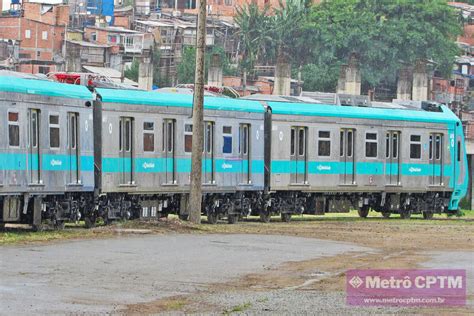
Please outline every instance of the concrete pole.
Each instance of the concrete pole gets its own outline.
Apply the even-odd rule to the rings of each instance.
[[[190,186],[189,215],[189,220],[193,223],[200,224],[201,220],[202,188],[202,162],[203,134],[203,114],[204,92],[204,59],[206,44],[206,0],[199,0],[198,19],[196,45],[196,64],[193,109],[193,127],[192,150],[192,160]]]

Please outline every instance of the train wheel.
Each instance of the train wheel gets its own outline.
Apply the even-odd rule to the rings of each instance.
[[[428,220],[433,219],[433,214],[434,216],[433,212],[431,212],[423,211],[422,214],[424,219]]]
[[[179,214],[179,219],[185,221],[187,221],[189,219],[189,215],[187,214]]]
[[[359,217],[364,218],[368,217],[369,211],[370,210],[368,205],[366,205],[362,207],[358,210],[358,213]]]
[[[293,216],[289,213],[281,213],[281,220],[284,222],[290,222],[291,220],[291,216]]]
[[[271,219],[271,215],[270,212],[265,211],[261,211],[260,214],[260,221],[265,223],[269,223]]]
[[[411,217],[411,211],[403,211],[400,213],[400,217],[403,219],[410,219]]]
[[[230,224],[234,224],[238,222],[239,216],[240,215],[228,215],[228,223]]]
[[[85,227],[88,229],[95,227],[96,223],[96,218],[94,217],[85,217],[84,222],[85,220]]]
[[[54,223],[54,229],[59,230],[64,230],[65,224],[66,223],[62,220],[56,220]]]
[[[33,230],[33,231],[38,232],[42,232],[46,230],[46,226],[45,225],[41,223],[42,224],[35,224],[32,226]]]
[[[218,220],[218,217],[216,213],[214,212],[210,213],[207,214],[207,219],[209,224],[216,224]]]
[[[391,214],[391,212],[383,212],[381,213],[384,218],[390,218]]]

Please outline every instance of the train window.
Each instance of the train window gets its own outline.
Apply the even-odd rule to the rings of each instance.
[[[376,158],[377,156],[377,149],[378,145],[377,140],[377,134],[375,133],[366,133],[366,145],[365,147],[366,157],[371,158]]]
[[[411,135],[410,138],[410,158],[413,159],[421,159],[421,136],[419,135]]]
[[[386,133],[386,146],[385,144],[386,148],[385,148],[386,150],[386,158],[390,158],[390,133]]]
[[[123,132],[122,127],[122,121],[120,118],[119,125],[119,151],[122,151],[123,150],[122,135]]]
[[[69,136],[71,149],[76,149],[77,143],[77,130],[76,126],[77,122],[77,116],[72,114],[70,114],[70,130],[71,136]]]
[[[345,133],[344,131],[340,131],[340,155],[341,157],[344,156],[344,137]]]
[[[19,133],[19,113],[15,112],[9,112],[8,115],[8,124],[9,130],[8,128],[9,134],[9,145],[12,147],[19,147],[19,138],[20,140]]]
[[[248,154],[248,141],[249,137],[248,132],[248,127],[249,126],[245,125],[243,127],[243,153],[244,155]]]
[[[227,154],[231,154],[232,152],[232,127],[230,126],[224,126],[223,129],[223,153]]]
[[[203,144],[207,153],[211,154],[213,151],[213,122],[205,122],[205,127],[204,134],[205,132],[204,144]]]
[[[49,118],[50,138],[50,148],[59,148],[60,146],[60,132],[59,119],[59,115],[50,115]]]
[[[436,160],[440,160],[441,156],[441,135],[436,135],[435,152],[435,156]]]
[[[398,158],[398,154],[399,138],[399,133],[394,133],[392,137],[392,157],[394,158]]]
[[[299,131],[299,139],[298,154],[300,155],[304,155],[305,153],[305,130],[304,128],[300,128]]]
[[[131,148],[131,122],[130,120],[126,120],[125,123],[125,151],[130,152]]]
[[[461,160],[461,143],[459,140],[457,143],[457,161],[460,162]]]
[[[291,155],[295,155],[296,150],[295,145],[296,147],[295,137],[296,139],[296,132],[295,128],[291,128],[291,136],[290,153]]]
[[[168,152],[172,152],[173,150],[173,140],[174,132],[173,123],[172,121],[168,121],[167,126],[167,148]]]
[[[328,157],[331,153],[331,147],[330,132],[328,131],[319,131],[318,134],[318,156]]]
[[[353,153],[353,132],[352,130],[348,130],[347,133],[347,157],[352,157]]]
[[[152,122],[144,122],[143,129],[143,147],[145,152],[154,152],[154,123]]]
[[[191,124],[185,124],[184,129],[184,151],[187,153],[191,153],[192,151],[192,141],[193,129],[193,125]]]
[[[433,157],[433,135],[430,135],[429,138],[429,159],[431,160]]]

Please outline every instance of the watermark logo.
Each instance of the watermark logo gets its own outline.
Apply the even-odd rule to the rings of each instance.
[[[410,173],[416,173],[414,172],[418,173],[421,172],[421,168],[415,167],[410,167],[409,170]]]
[[[320,171],[329,171],[331,170],[331,166],[325,165],[318,165],[317,169]]]
[[[52,167],[61,166],[62,166],[62,162],[63,161],[59,160],[52,159],[51,161],[50,159],[50,164]]]
[[[466,304],[466,270],[456,269],[434,269],[430,270],[410,269],[390,269],[382,270],[371,269],[367,270],[349,270],[346,274],[347,305],[376,306],[461,306]]]

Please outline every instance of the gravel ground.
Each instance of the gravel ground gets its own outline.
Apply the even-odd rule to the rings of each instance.
[[[348,252],[371,252],[370,248],[358,246],[348,243],[297,237],[262,235],[184,235],[145,236],[99,240],[87,240],[67,242],[46,245],[12,246],[0,247],[0,264],[2,275],[0,282],[0,315],[90,313],[106,313],[120,310],[127,304],[151,301],[170,296],[187,294],[205,288],[210,284],[232,280],[249,273],[257,273],[290,261],[299,261],[337,255]],[[277,294],[275,303],[280,302],[283,313],[292,311],[284,308],[284,294]],[[314,293],[307,293],[316,300],[325,301],[326,299],[317,299],[318,295]],[[301,300],[290,305],[298,306]],[[228,298],[235,306],[235,299]]]

